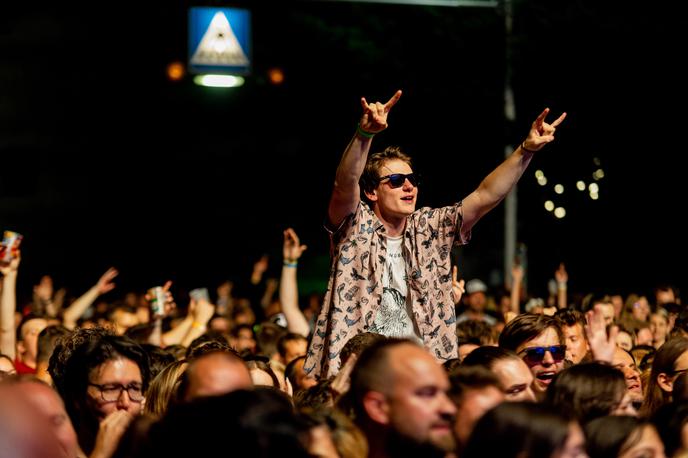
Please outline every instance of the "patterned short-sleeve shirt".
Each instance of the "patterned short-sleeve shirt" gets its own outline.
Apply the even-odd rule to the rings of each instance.
[[[328,287],[308,350],[304,370],[315,377],[330,377],[338,372],[340,365],[339,355],[343,345],[352,337],[371,328],[380,306],[383,291],[382,280],[386,259],[386,230],[375,214],[365,202],[361,201],[356,210],[344,220],[338,229],[330,234],[332,263]],[[441,362],[458,356],[455,333],[456,319],[452,288],[450,253],[453,243],[465,244],[470,234],[461,234],[462,210],[460,202],[450,206],[439,208],[421,208],[408,216],[403,236],[403,247],[407,264],[408,287],[414,318],[426,348]]]

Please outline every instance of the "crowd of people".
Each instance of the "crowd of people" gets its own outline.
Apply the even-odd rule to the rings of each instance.
[[[688,457],[688,316],[675,285],[651,285],[635,294],[569,292],[569,274],[562,263],[555,271],[549,297],[531,297],[524,288],[524,267],[514,264],[505,293],[498,294],[479,279],[461,280],[449,254],[453,245],[468,243],[475,224],[508,194],[532,160],[551,141],[566,114],[549,123],[547,108],[538,116],[516,150],[463,199],[448,207],[415,209],[419,185],[410,157],[395,146],[369,154],[374,136],[388,127],[388,114],[401,98],[400,90],[385,103],[361,101],[362,117],[337,169],[325,227],[331,236],[332,260],[328,290],[305,299],[299,296],[298,265],[307,248],[292,228],[284,229],[280,279],[266,278],[268,258],[255,261],[241,289],[228,281],[208,290],[176,295],[172,280],[160,287],[160,292],[119,292],[114,284],[119,271],[110,268],[83,294],[71,300],[45,275],[33,289],[32,301],[17,303],[17,283],[22,261],[18,248],[0,264],[0,457],[26,458],[190,456],[389,457],[643,457]]]

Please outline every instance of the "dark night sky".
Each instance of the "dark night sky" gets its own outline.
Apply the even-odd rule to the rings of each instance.
[[[228,90],[199,88],[189,78],[175,84],[165,79],[166,64],[186,58],[186,4],[176,2],[121,2],[84,8],[65,6],[0,7],[0,227],[25,233],[23,273],[20,285],[26,292],[42,272],[77,290],[92,283],[110,264],[120,268],[122,287],[144,288],[170,277],[185,289],[243,275],[257,255],[265,251],[278,260],[282,228],[292,225],[310,247],[301,272],[304,280],[323,281],[327,274],[327,237],[321,228],[336,164],[360,116],[359,96],[385,101],[399,87],[405,92],[390,118],[390,129],[376,139],[376,145],[398,144],[411,153],[424,179],[420,204],[445,205],[468,194],[502,158],[504,142],[521,142],[533,118],[546,106],[570,114],[553,145],[537,157],[519,186],[519,239],[528,245],[531,287],[542,289],[560,259],[568,263],[572,289],[643,290],[660,281],[676,282],[685,289],[682,171],[678,164],[684,150],[686,92],[682,70],[688,18],[683,4],[650,9],[621,2],[516,1],[512,45],[517,121],[508,127],[502,119],[505,58],[503,19],[500,10],[289,1],[253,3],[253,73],[243,88]],[[502,205],[475,226],[473,242],[461,251],[463,273],[488,279],[492,270],[501,269]],[[536,185],[532,173],[538,168],[566,187],[567,218],[556,221],[542,204],[553,193]],[[594,203],[573,189],[576,178],[589,179],[596,156],[607,174],[601,182],[601,198]],[[268,84],[265,73],[273,66],[283,67],[287,79],[281,87]]]

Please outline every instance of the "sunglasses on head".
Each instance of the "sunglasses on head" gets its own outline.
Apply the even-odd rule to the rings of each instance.
[[[553,360],[557,362],[564,360],[566,352],[566,345],[553,345],[555,346],[541,347],[531,347],[523,349],[520,353],[522,353],[524,362],[530,366],[542,363],[545,356],[546,352],[550,352]]]
[[[414,173],[406,174],[402,174],[396,173],[394,174],[386,175],[379,178],[377,182],[381,182],[387,179],[391,188],[397,188],[401,187],[404,183],[407,178],[414,187],[418,186],[418,181],[417,177]]]

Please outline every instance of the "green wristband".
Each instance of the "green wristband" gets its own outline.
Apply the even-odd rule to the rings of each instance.
[[[373,137],[374,137],[375,133],[368,132],[362,129],[359,122],[359,125],[358,123],[357,128],[356,133],[362,137],[369,139]]]

